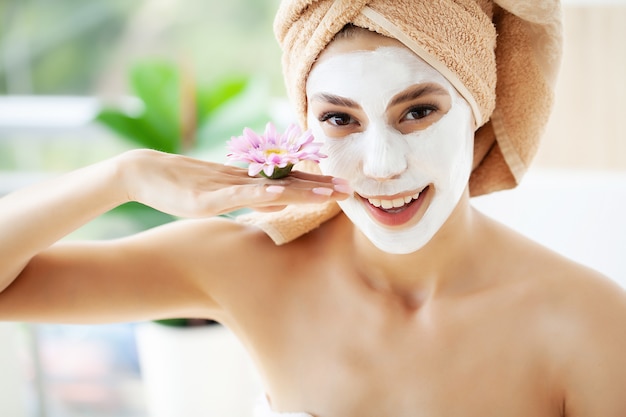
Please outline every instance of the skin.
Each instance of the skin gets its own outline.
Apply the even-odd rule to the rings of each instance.
[[[277,248],[261,231],[212,216],[243,206],[265,208],[299,202],[318,202],[349,197],[335,190],[329,197],[312,191],[316,188],[334,189],[333,178],[299,173],[278,182],[248,177],[244,170],[151,151],[133,151],[40,185],[19,191],[0,200],[0,320],[88,323],[140,320],[178,316],[215,318],[233,330],[248,348],[261,373],[273,408],[277,411],[305,411],[317,417],[443,416],[492,417],[624,417],[626,408],[622,387],[626,386],[626,294],[613,282],[528,240],[472,209],[467,189],[443,226],[421,250],[405,255],[386,254],[368,241],[343,214],[292,243]],[[60,238],[113,207],[132,199],[169,213],[191,218],[116,241],[57,243]],[[319,60],[353,50],[370,50],[399,43],[369,33],[331,43]],[[268,184],[283,186],[282,192],[267,192]]]

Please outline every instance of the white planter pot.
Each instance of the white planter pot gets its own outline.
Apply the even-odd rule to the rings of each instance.
[[[19,417],[27,417],[25,389],[27,382],[18,357],[19,341],[18,328],[18,324],[9,322],[0,323],[0,415],[4,416]]]
[[[220,325],[179,328],[166,326],[154,323],[142,323],[136,328],[137,345],[146,398],[147,409],[150,417],[251,417],[254,404],[262,392],[258,376],[247,353],[236,337],[226,328]]]

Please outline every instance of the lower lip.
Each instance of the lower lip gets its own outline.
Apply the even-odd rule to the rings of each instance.
[[[386,226],[399,226],[403,225],[411,220],[419,210],[423,203],[430,188],[429,186],[424,188],[417,199],[399,208],[385,209],[371,205],[367,199],[363,198],[364,203],[367,208],[376,221]]]

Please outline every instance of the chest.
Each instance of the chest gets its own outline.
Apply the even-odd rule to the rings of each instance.
[[[337,299],[327,293],[319,298],[312,294],[292,312],[293,323],[283,341],[289,345],[288,351],[298,353],[277,356],[270,386],[276,387],[274,402],[284,411],[308,411],[319,417],[350,416],[369,417],[509,416],[557,416],[550,393],[552,381],[548,370],[544,367],[540,346],[535,343],[529,325],[515,315],[469,306],[463,308],[439,305],[412,315],[394,312],[380,313],[380,309],[360,305],[345,298]]]

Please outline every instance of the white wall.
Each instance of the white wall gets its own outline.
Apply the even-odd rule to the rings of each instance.
[[[626,289],[626,172],[572,171],[531,171],[518,188],[472,199],[474,206],[529,237],[566,256],[601,272],[618,282]]]

